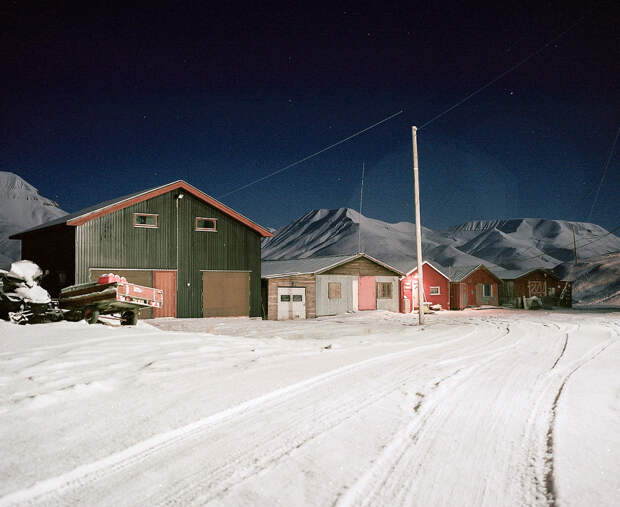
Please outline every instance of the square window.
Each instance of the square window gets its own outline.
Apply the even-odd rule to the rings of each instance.
[[[158,228],[158,214],[137,213],[133,213],[133,223],[134,227],[151,228]]]
[[[392,299],[392,282],[377,282],[376,287],[376,295],[377,299]]]
[[[291,299],[290,295],[281,295],[280,297],[280,301],[283,302],[290,302],[291,300]]]
[[[440,287],[436,286],[431,286],[430,289],[430,294],[431,296],[436,295],[440,295]]]
[[[341,283],[337,282],[328,282],[328,298],[331,299],[340,299],[341,297]]]
[[[213,218],[196,217],[195,222],[195,231],[204,231],[217,232],[217,220]]]
[[[302,295],[293,295],[293,302],[301,302],[303,300]]]

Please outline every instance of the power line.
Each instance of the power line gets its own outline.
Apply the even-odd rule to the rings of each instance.
[[[590,220],[592,213],[598,199],[599,193],[603,182],[607,172],[609,166],[614,154],[617,141],[620,134],[620,126],[617,131],[604,168],[595,196],[595,197],[588,215],[588,220]]]
[[[220,199],[237,192],[276,175],[301,163],[319,155],[364,133],[386,122],[403,113],[403,109],[377,122],[343,139],[320,150],[286,166],[262,177],[257,179],[238,188],[221,195],[216,198]]]
[[[456,103],[447,109],[435,116],[418,128],[420,130],[425,128],[435,121],[464,103],[502,78],[509,74],[524,64],[532,58],[537,55],[550,45],[557,41],[583,21],[584,17],[582,17],[557,36],[551,39],[538,49],[521,60],[473,92],[472,92]]]

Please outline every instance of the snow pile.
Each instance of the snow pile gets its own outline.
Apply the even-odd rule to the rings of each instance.
[[[589,258],[577,263],[567,262],[556,267],[554,271],[560,278],[573,281],[573,302],[598,306],[620,306],[620,252],[611,254]]]
[[[20,259],[21,255],[20,251],[21,245],[19,240],[10,240],[8,236],[62,216],[66,214],[54,201],[39,195],[37,189],[15,174],[10,172],[0,171],[0,269],[7,269],[11,262]]]

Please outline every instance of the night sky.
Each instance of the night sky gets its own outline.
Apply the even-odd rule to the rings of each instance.
[[[263,225],[278,228],[314,208],[359,207],[361,167],[365,163],[364,215],[388,221],[413,221],[411,125],[422,125],[531,54],[542,49],[521,66],[418,132],[423,225],[436,229],[474,219],[530,217],[591,221],[610,229],[620,225],[619,145],[608,167],[594,209],[589,217],[620,121],[620,53],[618,15],[613,2],[571,7],[569,2],[536,2],[482,4],[409,2],[406,9],[386,3],[378,10],[335,2],[321,9],[261,3],[213,8],[209,2],[176,3],[170,7],[93,7],[89,5],[54,7],[42,2],[4,2],[0,8],[2,88],[0,170],[16,172],[69,212],[129,193],[182,178],[216,198],[334,143],[398,111],[403,114],[327,152],[246,189],[226,195],[221,201]]]

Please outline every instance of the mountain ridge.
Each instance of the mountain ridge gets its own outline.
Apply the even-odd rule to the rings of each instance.
[[[40,195],[35,187],[14,173],[0,170],[0,269],[7,269],[13,261],[18,260],[21,256],[21,242],[17,240],[10,240],[9,236],[66,214],[55,201]]]
[[[574,257],[573,229],[575,233],[579,256],[588,257],[620,250],[620,239],[596,224],[551,219],[531,218],[512,218],[469,221],[440,231],[435,231],[422,227],[423,257],[445,267],[478,264],[485,264],[491,269],[530,269],[536,267],[552,268]],[[275,232],[274,237],[263,241],[263,260],[275,260],[301,258],[323,255],[343,255],[354,254],[361,250],[404,271],[415,264],[415,225],[409,222],[390,223],[360,215],[357,211],[347,208],[311,210]]]

